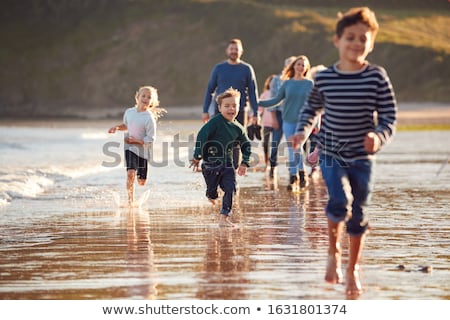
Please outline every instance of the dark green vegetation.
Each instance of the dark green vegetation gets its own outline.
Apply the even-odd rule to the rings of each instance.
[[[225,58],[224,50],[228,39],[235,37],[243,39],[245,51],[243,58],[254,66],[260,88],[268,74],[280,72],[284,58],[291,55],[306,54],[313,64],[329,65],[337,60],[337,53],[331,42],[337,12],[364,3],[360,1],[316,0],[245,1],[183,0],[3,0],[0,16],[0,64],[0,116],[26,116],[30,117],[80,115],[86,110],[96,111],[105,116],[114,115],[133,103],[134,90],[143,83],[158,87],[162,106],[195,106],[199,112],[210,71],[214,64]],[[399,101],[419,101],[450,102],[449,78],[450,72],[450,4],[444,0],[373,0],[363,2],[375,10],[381,27],[374,52],[369,56],[369,60],[386,68],[393,82]]]

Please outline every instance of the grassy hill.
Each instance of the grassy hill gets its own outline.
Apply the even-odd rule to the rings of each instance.
[[[32,117],[81,115],[86,112],[114,116],[133,103],[134,90],[143,83],[158,87],[162,106],[182,106],[200,108],[212,65],[225,58],[225,45],[230,38],[237,37],[243,40],[245,52],[243,58],[254,66],[260,88],[268,74],[280,72],[284,58],[291,55],[306,54],[313,64],[329,65],[337,60],[337,52],[331,43],[337,12],[362,3],[355,0],[282,0],[276,1],[254,0],[241,1],[189,0],[167,0],[155,1],[133,0],[4,0],[0,16],[0,40],[2,44],[0,52],[0,116]],[[363,3],[375,10],[381,27],[374,51],[369,57],[370,61],[384,66],[388,71],[400,102],[415,101],[450,102],[449,78],[450,72],[450,4],[442,0],[391,0],[371,0]]]

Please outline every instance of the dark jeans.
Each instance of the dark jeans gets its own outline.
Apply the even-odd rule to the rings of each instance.
[[[220,213],[228,216],[231,211],[233,202],[233,196],[235,192],[236,188],[236,175],[234,167],[230,165],[219,164],[215,162],[213,163],[205,163],[205,161],[202,165],[202,173],[204,177],[207,187],[206,194],[207,198],[216,200],[218,197],[218,192],[217,190],[219,186],[224,192],[222,203],[222,208]]]
[[[282,112],[278,110],[275,111],[279,127],[278,129],[273,129],[272,133],[271,152],[269,160],[271,167],[276,167],[277,165],[278,155],[278,151],[279,145],[283,135],[282,124],[283,126],[282,113]]]

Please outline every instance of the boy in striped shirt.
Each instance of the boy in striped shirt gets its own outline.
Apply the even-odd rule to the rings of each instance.
[[[324,112],[322,126],[319,133],[320,165],[324,180],[327,186],[329,198],[326,208],[328,223],[329,247],[325,280],[330,283],[339,283],[344,282],[341,267],[341,251],[340,240],[345,226],[350,239],[348,264],[346,274],[346,293],[351,297],[359,295],[362,291],[359,275],[359,264],[365,235],[368,228],[368,220],[366,209],[373,186],[373,168],[375,156],[382,146],[389,142],[395,132],[397,107],[394,92],[389,78],[384,68],[370,63],[365,58],[373,50],[375,38],[378,30],[378,25],[374,12],[365,7],[351,9],[339,17],[333,42],[339,53],[339,61],[316,75],[314,87],[300,115],[296,134],[292,139],[295,146],[303,143],[311,129],[315,118]]]

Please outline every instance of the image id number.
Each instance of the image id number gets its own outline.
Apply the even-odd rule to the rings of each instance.
[[[276,315],[299,314],[347,314],[346,305],[331,305],[325,304],[321,305],[319,304],[315,304],[307,305],[309,304],[301,305],[291,305],[268,305],[269,309],[269,314]]]

